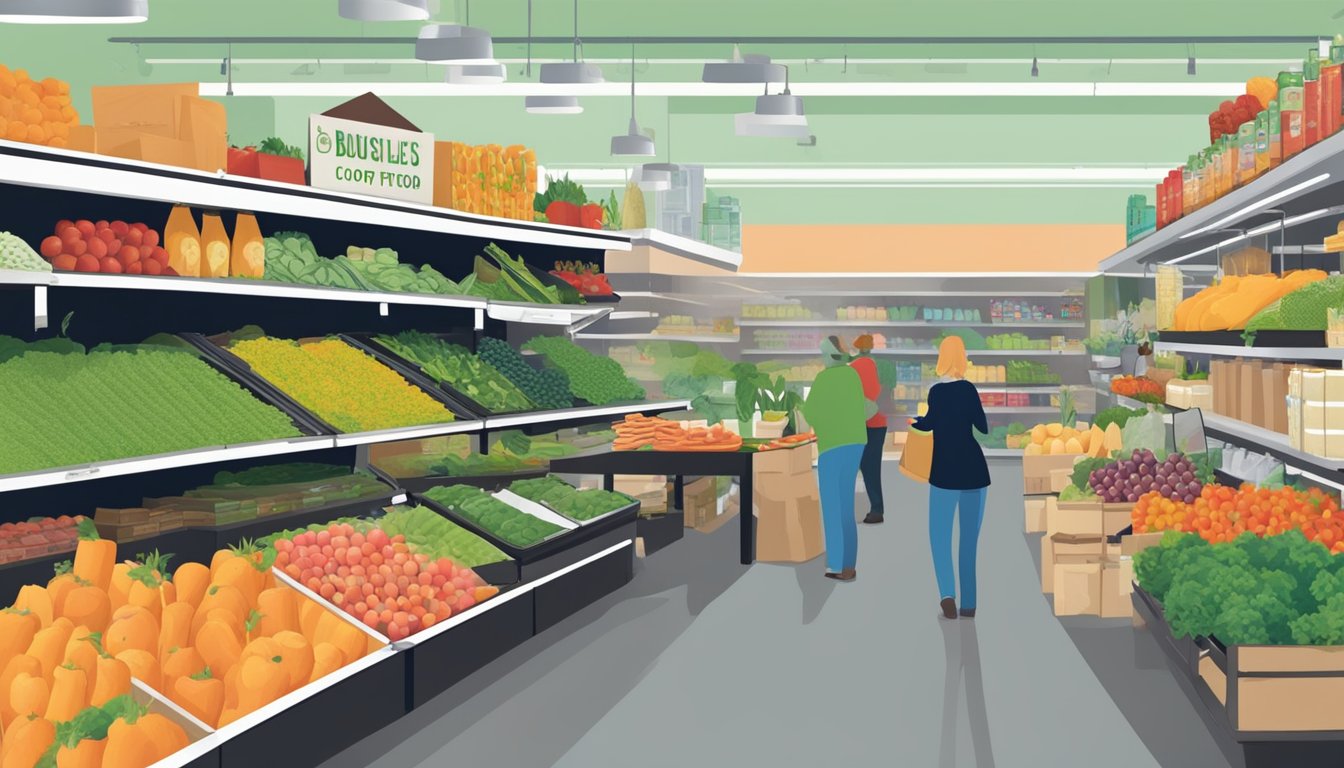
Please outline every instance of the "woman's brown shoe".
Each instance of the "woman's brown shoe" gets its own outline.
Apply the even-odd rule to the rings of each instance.
[[[940,604],[944,619],[954,620],[958,618],[956,604],[954,599],[949,597],[941,600]]]
[[[824,575],[828,578],[844,582],[853,582],[856,578],[856,569],[850,568],[837,573],[827,573]]]

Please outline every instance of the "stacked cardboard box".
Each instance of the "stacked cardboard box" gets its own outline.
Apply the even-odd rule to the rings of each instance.
[[[822,532],[819,495],[816,476],[812,468],[812,445],[759,453],[753,458],[754,475],[753,479],[757,542],[757,560],[771,562],[804,562],[819,556],[825,548]]]
[[[1291,445],[1300,450],[1327,458],[1344,458],[1344,371],[1309,368],[1293,368],[1290,373],[1288,403],[1289,418],[1288,431]]]
[[[615,475],[612,489],[640,501],[640,516],[647,517],[666,513],[668,509],[668,498],[669,486],[667,477],[663,475]]]
[[[1042,537],[1042,593],[1053,594],[1055,616],[1090,615],[1111,618],[1130,617],[1132,610],[1131,596],[1133,577],[1133,559],[1123,554],[1119,545],[1108,545],[1102,536],[1059,533]]]
[[[128,542],[159,535],[185,527],[184,512],[171,507],[150,508],[141,507],[120,509],[100,508],[96,509],[94,520],[100,536],[118,542]]]
[[[1023,455],[1023,475],[1024,493],[1028,495],[1057,494],[1067,487],[1073,466],[1079,459],[1083,458],[1083,454],[1058,454],[1054,455]]]
[[[716,518],[718,513],[718,502],[716,478],[710,477],[702,477],[683,486],[682,496],[684,520],[684,526],[691,528],[702,528]]]
[[[1210,362],[1209,384],[1212,388],[1212,409],[1215,413],[1280,433],[1288,433],[1288,418],[1287,401],[1289,378],[1293,365],[1285,363],[1268,363],[1257,360],[1228,359]]]
[[[113,156],[215,172],[227,168],[227,121],[223,104],[200,98],[198,83],[95,87],[91,89],[93,106],[94,128],[91,134],[72,135],[72,148]],[[74,142],[88,144],[92,146],[75,146]]]

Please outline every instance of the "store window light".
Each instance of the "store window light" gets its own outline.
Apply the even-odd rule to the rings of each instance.
[[[52,24],[101,24],[140,23],[148,20],[148,0],[0,0],[0,22],[9,23]]]

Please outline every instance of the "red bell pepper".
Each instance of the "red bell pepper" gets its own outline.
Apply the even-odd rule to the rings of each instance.
[[[601,205],[596,203],[589,203],[582,206],[580,210],[580,217],[579,226],[586,228],[598,229],[602,229],[604,213]]]
[[[553,201],[546,207],[545,215],[549,223],[566,226],[580,226],[580,208],[572,203],[561,201]]]

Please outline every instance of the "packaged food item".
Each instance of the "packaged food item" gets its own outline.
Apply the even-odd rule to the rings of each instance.
[[[1306,145],[1304,78],[1301,72],[1289,71],[1279,73],[1279,92],[1282,144],[1282,159],[1287,160],[1304,149]]]
[[[1322,93],[1320,77],[1320,63],[1318,53],[1315,49],[1309,51],[1303,66],[1305,145],[1310,146],[1315,144],[1322,138],[1320,121]]]
[[[1238,157],[1237,172],[1235,176],[1237,185],[1249,183],[1256,177],[1256,125],[1255,120],[1244,122],[1239,126],[1237,138],[1238,148]]]
[[[1197,207],[1196,203],[1198,198],[1198,182],[1197,155],[1190,155],[1186,164],[1181,168],[1182,190],[1181,211],[1182,215],[1188,215]]]
[[[229,273],[230,251],[230,242],[219,211],[208,211],[203,214],[201,233],[202,257],[200,264],[200,277],[227,277]]]
[[[1282,140],[1281,117],[1279,100],[1271,100],[1267,107],[1267,129],[1269,144],[1269,160],[1271,168],[1276,167],[1282,163]]]
[[[1270,148],[1268,134],[1268,110],[1257,113],[1255,121],[1255,157],[1254,162],[1256,175],[1260,175],[1270,168]]]
[[[166,224],[164,232],[164,242],[169,255],[169,267],[181,277],[201,277],[201,236],[189,207],[182,205],[175,205]]]
[[[264,241],[254,214],[247,212],[239,212],[236,219],[229,270],[229,276],[261,279],[264,275],[265,255]]]

